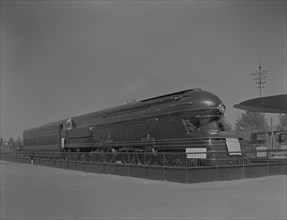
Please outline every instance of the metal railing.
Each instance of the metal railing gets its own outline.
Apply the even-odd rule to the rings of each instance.
[[[185,167],[189,168],[206,167],[239,166],[245,166],[257,164],[272,164],[287,163],[287,150],[247,150],[245,151],[241,151],[229,153],[227,152],[204,152],[182,153],[163,153],[141,152],[87,152],[58,152],[53,153],[45,152],[35,152],[33,153],[27,152],[1,153],[1,158],[24,158],[28,160],[52,160],[67,161],[86,162],[95,163],[118,164],[150,166],[169,167]]]
[[[194,152],[189,154],[183,153],[148,153],[136,152],[124,153],[118,152],[114,153],[102,152],[78,153],[72,153],[68,152],[56,153],[39,152],[35,153],[16,152],[12,153],[0,153],[1,159],[15,162],[28,163],[52,167],[95,173],[111,174],[115,175],[126,176],[156,180],[160,180],[187,183],[194,183],[212,181],[227,180],[258,177],[276,175],[287,175],[287,150],[255,150],[245,150],[237,153],[242,155],[237,155],[233,151],[231,155],[226,152]]]

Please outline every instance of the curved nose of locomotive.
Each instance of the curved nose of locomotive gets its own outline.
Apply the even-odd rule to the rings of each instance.
[[[188,95],[188,97],[186,101],[193,106],[194,109],[202,110],[206,109],[210,109],[216,110],[216,113],[220,115],[223,115],[225,111],[225,106],[219,97],[218,97],[212,93],[204,90],[195,90]]]

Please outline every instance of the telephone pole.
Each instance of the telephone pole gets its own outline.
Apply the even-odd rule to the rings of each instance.
[[[259,65],[258,70],[250,74],[253,78],[253,79],[255,82],[257,86],[258,87],[255,87],[260,89],[260,97],[262,97],[262,90],[264,87],[264,86],[267,82],[268,77],[270,73],[270,71],[266,70],[262,70],[261,62],[259,62]]]

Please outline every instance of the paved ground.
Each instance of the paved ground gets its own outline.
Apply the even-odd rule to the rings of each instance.
[[[286,197],[286,176],[278,176],[250,179],[192,184],[184,184],[149,180],[101,174],[96,174],[25,164],[1,161],[1,219],[120,219],[246,219],[286,219]]]

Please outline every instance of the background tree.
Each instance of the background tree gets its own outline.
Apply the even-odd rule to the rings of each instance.
[[[15,142],[15,147],[17,151],[22,151],[23,149],[23,142],[22,138],[18,136],[17,140]]]
[[[254,112],[250,112],[246,111],[246,112],[241,114],[237,119],[235,125],[235,132],[245,139],[245,140],[250,141],[251,139],[251,134],[255,132],[262,132],[270,130],[268,125],[267,120],[264,115],[265,114]]]
[[[23,141],[21,137],[18,137],[16,140],[12,137],[11,137],[7,140],[9,141],[4,141],[1,137],[1,141],[0,145],[1,143],[0,150],[1,152],[5,152],[22,151],[23,149]]]
[[[278,124],[276,128],[276,130],[287,130],[287,114],[279,114],[278,117]]]
[[[231,131],[232,130],[232,126],[230,122],[228,121],[227,120],[224,115],[220,120],[221,123],[223,124],[225,132],[226,131]]]
[[[5,142],[2,137],[1,139],[0,137],[0,152],[4,152],[5,150]]]
[[[14,151],[16,149],[16,145],[15,141],[13,137],[10,137],[8,141],[8,147],[9,151]]]

